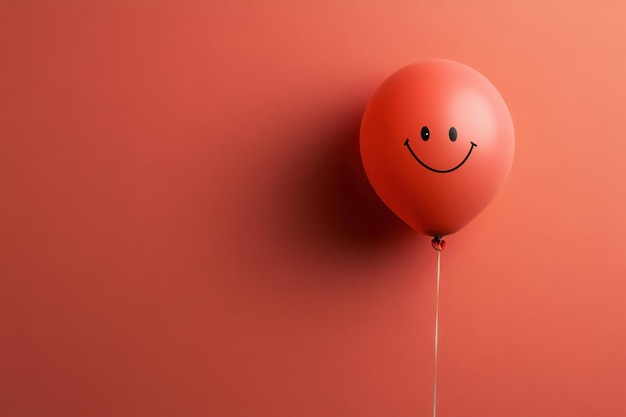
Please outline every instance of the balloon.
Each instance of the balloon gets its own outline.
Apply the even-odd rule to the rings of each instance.
[[[374,93],[366,107],[362,120],[360,134],[361,157],[368,179],[378,195],[391,210],[414,229],[427,235],[439,237],[457,232],[478,215],[490,202],[502,187],[511,168],[514,152],[514,131],[511,117],[503,98],[492,84],[478,72],[460,63],[446,60],[431,60],[416,63],[400,69],[384,81]]]

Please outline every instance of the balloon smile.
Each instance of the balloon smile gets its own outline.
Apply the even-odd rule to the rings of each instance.
[[[409,144],[409,139],[407,138],[404,143],[404,146],[406,146],[411,154],[417,162],[427,169],[436,173],[447,173],[455,171],[459,168],[467,161],[471,154],[473,149],[478,145],[471,141],[471,146],[468,152],[463,160],[459,164],[454,167],[449,169],[443,170],[436,169],[429,166],[419,159],[412,149]]]

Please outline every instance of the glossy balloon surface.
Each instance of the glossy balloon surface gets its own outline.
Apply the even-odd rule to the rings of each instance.
[[[514,150],[514,131],[511,116],[503,98],[493,85],[482,75],[468,66],[453,61],[433,60],[419,62],[400,69],[384,81],[370,99],[363,116],[360,135],[361,158],[368,178],[374,189],[387,206],[415,230],[431,236],[445,236],[458,231],[479,214],[492,200],[504,183],[512,165]]]

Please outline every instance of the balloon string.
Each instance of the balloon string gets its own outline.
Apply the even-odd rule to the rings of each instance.
[[[433,417],[437,417],[437,386],[438,364],[438,350],[439,328],[439,306],[440,290],[441,252],[447,245],[444,239],[438,236],[431,241],[432,245],[437,251],[437,266],[436,289],[435,323],[434,352],[434,378],[433,387],[434,385],[433,394]]]
[[[439,304],[440,282],[440,262],[441,252],[439,249],[437,252],[437,270],[436,293],[435,331],[434,352],[434,376],[433,411],[433,417],[437,417],[437,385],[438,363],[438,350],[439,328]]]

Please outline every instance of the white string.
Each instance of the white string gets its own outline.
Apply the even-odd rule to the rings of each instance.
[[[434,349],[434,383],[433,406],[433,417],[437,417],[437,385],[438,363],[438,350],[439,328],[439,305],[440,283],[440,259],[441,251],[437,250],[437,269],[436,292],[435,332]]]

